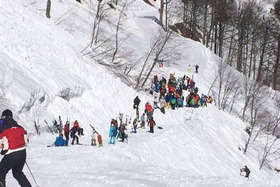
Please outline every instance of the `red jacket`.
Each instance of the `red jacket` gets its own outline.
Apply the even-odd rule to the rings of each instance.
[[[69,128],[70,125],[65,124],[64,127],[64,131],[65,133],[69,133],[70,131],[70,126]]]
[[[99,144],[102,144],[102,137],[99,133],[97,137]]]
[[[8,147],[9,152],[13,152],[18,150],[22,150],[25,149],[25,145],[26,141],[25,140],[25,136],[27,133],[25,129],[19,125],[17,124],[18,123],[11,118],[4,121],[3,124],[0,129],[0,139],[3,139],[4,137],[7,139]],[[5,143],[4,141],[3,143]],[[4,146],[5,148],[5,145]]]
[[[78,128],[79,130],[80,128],[78,121],[75,121],[73,125],[73,126]]]
[[[145,108],[149,114],[150,111],[151,113],[153,109],[151,105],[147,103],[146,102]]]

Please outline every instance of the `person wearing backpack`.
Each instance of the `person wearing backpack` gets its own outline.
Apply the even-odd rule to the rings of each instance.
[[[150,131],[148,132],[153,133],[154,133],[154,127],[156,124],[153,118],[152,116],[148,123],[149,128],[150,126]]]

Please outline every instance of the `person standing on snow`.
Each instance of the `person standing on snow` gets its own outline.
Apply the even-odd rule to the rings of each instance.
[[[98,142],[98,146],[101,147],[103,147],[102,138],[101,134],[98,133],[97,138]]]
[[[124,124],[121,124],[119,128],[119,133],[117,137],[117,138],[120,137],[121,137],[121,141],[124,142],[124,140],[126,137],[126,136],[125,132],[126,128]]]
[[[160,110],[164,115],[165,113],[165,105],[166,103],[164,97],[161,97],[159,101],[160,109]]]
[[[138,119],[136,117],[133,121],[133,131],[131,132],[136,133],[137,133],[137,123]]]
[[[145,111],[147,115],[147,118],[148,120],[151,119],[152,115],[153,117],[153,108],[149,102],[148,101],[145,105]]]
[[[111,124],[109,131],[109,138],[110,138],[108,142],[110,144],[115,144],[117,133],[117,128],[113,125],[115,124]]]
[[[133,102],[134,102],[133,109],[134,109],[138,110],[139,106],[139,105],[141,101],[137,95],[136,97]]]
[[[77,126],[73,126],[70,131],[71,131],[71,133],[72,143],[71,143],[73,146],[76,139],[76,144],[79,144],[79,138],[76,134],[78,131],[78,127]]]
[[[190,65],[189,65],[187,70],[190,75],[191,75],[192,71],[192,69]]]
[[[76,119],[73,125],[74,126],[78,127],[77,128],[78,134],[79,136],[84,135],[83,132],[83,128],[81,128],[78,121]]]
[[[30,183],[22,171],[26,161],[26,145],[28,141],[27,137],[27,133],[25,129],[21,126],[17,124],[17,122],[13,119],[13,115],[11,110],[8,109],[3,111],[1,119],[3,124],[0,128],[0,146],[2,149],[1,154],[4,155],[0,163],[0,186],[6,187],[6,175],[11,169],[14,177],[22,187],[31,187]]]
[[[195,73],[198,73],[198,69],[199,67],[196,63],[195,68]]]
[[[150,131],[147,132],[154,133],[154,127],[156,124],[152,116],[148,123],[149,128],[150,126]]]
[[[141,116],[141,128],[144,129],[145,129],[145,114],[144,112]]]
[[[65,123],[63,130],[64,128],[64,135],[66,139],[66,146],[68,146],[69,139],[70,129],[70,124],[68,120],[66,123],[66,125]]]

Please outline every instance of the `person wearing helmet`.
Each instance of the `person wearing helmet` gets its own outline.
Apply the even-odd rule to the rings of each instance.
[[[13,118],[13,114],[11,110],[8,109],[3,111],[1,118],[2,122],[2,126],[0,128],[0,146],[2,149],[1,154],[4,155],[0,163],[0,186],[6,186],[6,175],[11,169],[15,179],[16,179],[21,186],[27,187],[31,187],[30,183],[22,171],[26,161],[26,145],[28,141],[27,136],[27,132],[22,126],[18,125],[16,121]]]

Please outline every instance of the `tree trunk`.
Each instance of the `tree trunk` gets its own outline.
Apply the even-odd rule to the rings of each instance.
[[[223,48],[224,34],[224,26],[220,21],[219,26],[219,56],[222,57],[223,55]]]
[[[277,88],[277,78],[279,77],[278,74],[279,65],[280,61],[279,63],[280,59],[280,34],[278,37],[278,45],[277,52],[277,56],[274,68],[273,77],[273,89],[276,90]]]
[[[51,6],[51,0],[48,0],[47,3],[46,13],[46,17],[48,18],[52,17],[50,16]]]
[[[206,41],[207,31],[207,20],[208,6],[208,0],[206,0],[204,10],[204,18],[203,33],[203,45],[207,46],[206,45]]]
[[[264,61],[264,55],[267,42],[267,39],[268,29],[267,27],[264,34],[263,45],[262,43],[262,48],[260,56],[260,60],[258,70],[257,77],[256,81],[259,82],[262,80],[262,69]]]
[[[160,20],[159,20],[161,25],[163,25],[163,18],[164,4],[164,0],[160,0],[160,7],[159,11],[160,15]]]

